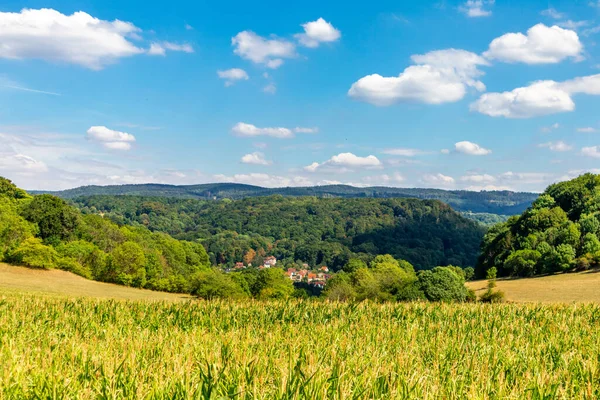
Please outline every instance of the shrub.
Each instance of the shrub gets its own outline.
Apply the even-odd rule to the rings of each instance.
[[[56,267],[56,263],[59,258],[58,253],[51,247],[44,245],[40,239],[34,238],[29,238],[21,243],[10,255],[10,261],[30,267],[34,268],[51,269]]]
[[[455,273],[451,268],[443,267],[437,267],[430,271],[421,271],[418,275],[420,286],[424,293],[426,298],[431,301],[441,301],[446,302],[457,301],[462,302],[466,300],[467,296],[467,290],[464,284],[464,280]]]
[[[480,301],[486,303],[496,303],[503,302],[505,298],[505,296],[504,292],[498,290],[494,291],[490,289],[488,289],[485,293],[480,296]]]

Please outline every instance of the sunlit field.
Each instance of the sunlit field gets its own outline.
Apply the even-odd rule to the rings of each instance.
[[[593,305],[570,305],[392,304],[380,305],[369,303],[355,304],[308,302],[154,302],[56,298],[25,294],[0,294],[0,398],[139,398],[156,399],[221,398],[264,399],[439,398],[457,399],[470,398],[597,398],[600,394],[600,307]]]

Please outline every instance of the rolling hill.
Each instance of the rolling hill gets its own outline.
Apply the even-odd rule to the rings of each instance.
[[[151,184],[99,186],[86,186],[62,191],[50,192],[29,191],[34,194],[49,193],[67,199],[71,199],[82,196],[103,195],[127,195],[150,196],[203,199],[207,200],[228,198],[233,200],[254,197],[275,195],[290,196],[311,196],[329,198],[414,198],[432,200],[439,200],[448,204],[457,211],[477,213],[485,213],[501,215],[513,215],[522,213],[539,195],[534,193],[503,191],[483,191],[479,192],[458,190],[451,191],[436,189],[373,187],[360,188],[346,185],[335,185],[303,187],[269,188],[249,185],[230,183],[213,183],[196,185],[173,185]]]

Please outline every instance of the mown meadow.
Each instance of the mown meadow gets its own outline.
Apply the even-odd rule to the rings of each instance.
[[[215,399],[228,398],[251,399],[394,399],[413,398],[417,399],[598,398],[600,394],[600,307],[596,305],[553,305],[406,303],[332,303],[312,301],[243,301],[140,302],[42,296],[14,293],[0,296],[0,398],[87,399]]]

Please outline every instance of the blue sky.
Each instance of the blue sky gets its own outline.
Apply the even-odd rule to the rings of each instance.
[[[91,184],[240,182],[272,187],[338,183],[479,190],[506,189],[541,192],[548,184],[589,171],[600,173],[600,56],[597,43],[600,38],[600,2],[595,1],[382,1],[357,6],[335,1],[275,2],[173,3],[76,1],[4,1],[0,7],[0,173],[26,189],[62,189]]]

